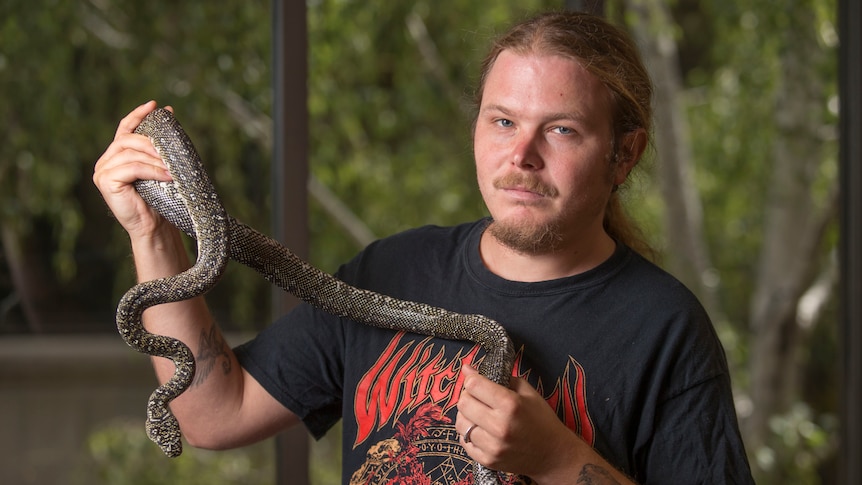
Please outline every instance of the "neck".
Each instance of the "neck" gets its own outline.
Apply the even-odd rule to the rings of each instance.
[[[591,239],[582,239],[575,243],[561,244],[557,250],[540,253],[526,253],[517,251],[503,244],[486,231],[481,237],[480,246],[480,254],[485,265],[494,274],[511,281],[530,282],[546,281],[579,274],[594,268],[610,258],[616,247],[615,241],[602,230]]]

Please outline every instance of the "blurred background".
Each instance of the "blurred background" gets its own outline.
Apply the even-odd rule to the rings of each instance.
[[[176,460],[165,459],[143,433],[144,406],[154,383],[146,358],[125,347],[113,326],[117,300],[134,282],[128,240],[108,212],[91,180],[93,165],[112,138],[120,117],[150,98],[172,106],[203,157],[230,214],[265,233],[270,226],[273,92],[272,4],[264,0],[225,0],[220,2],[5,0],[0,7],[0,420],[0,460],[5,484],[70,483],[274,483],[277,453],[271,441],[245,449],[219,453],[188,450]],[[837,0],[605,0],[604,15],[633,33],[656,84],[656,126],[652,151],[623,190],[630,210],[663,254],[660,263],[694,290],[711,314],[728,353],[742,427],[758,484],[834,484],[839,431],[838,220],[838,127]],[[563,0],[396,0],[307,0],[308,68],[309,259],[330,272],[373,239],[421,224],[453,224],[485,215],[476,184],[470,144],[471,94],[489,39],[513,21],[543,9],[568,7]],[[269,283],[234,263],[209,298],[218,320],[238,343],[272,321]],[[311,447],[311,482],[317,484],[340,483],[338,430]]]

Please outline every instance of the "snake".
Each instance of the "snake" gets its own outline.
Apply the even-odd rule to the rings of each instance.
[[[250,227],[227,214],[193,144],[171,111],[159,107],[147,114],[133,132],[149,138],[170,172],[173,181],[136,180],[133,185],[146,203],[172,224],[197,242],[197,256],[193,265],[181,274],[137,283],[125,293],[117,305],[116,322],[119,333],[128,345],[139,352],[171,359],[176,370],[169,380],[155,389],[147,402],[145,428],[148,436],[169,458],[182,454],[182,438],[179,424],[168,404],[190,387],[195,371],[195,360],[192,351],[180,340],[148,332],[143,326],[142,315],[145,309],[155,305],[189,299],[204,294],[218,283],[229,260],[234,260],[255,270],[271,283],[325,312],[370,326],[478,344],[486,353],[478,368],[480,374],[508,388],[515,357],[513,343],[503,326],[491,318],[477,314],[462,314],[420,302],[408,301],[353,286],[311,265],[274,239]],[[473,483],[483,485],[500,484],[499,473],[473,461]]]

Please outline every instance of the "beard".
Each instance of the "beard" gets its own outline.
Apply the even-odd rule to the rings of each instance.
[[[544,223],[534,223],[530,221],[506,221],[492,220],[487,228],[488,233],[501,244],[510,249],[519,253],[535,255],[552,253],[558,250],[563,240],[559,224],[555,221]]]
[[[563,240],[561,223],[557,220],[538,222],[527,219],[517,219],[513,218],[500,220],[494,219],[487,228],[488,233],[503,245],[519,253],[532,254],[546,254],[556,251],[560,246]],[[521,173],[512,173],[493,181],[493,186],[498,189],[519,186],[536,193],[549,197],[558,196],[558,191],[553,187],[546,184],[536,177]]]

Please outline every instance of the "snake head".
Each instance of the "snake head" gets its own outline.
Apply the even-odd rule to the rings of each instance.
[[[148,437],[159,446],[166,456],[173,458],[180,456],[182,452],[182,448],[181,431],[178,422],[171,412],[165,408],[163,412],[157,414],[149,413],[145,426]]]

